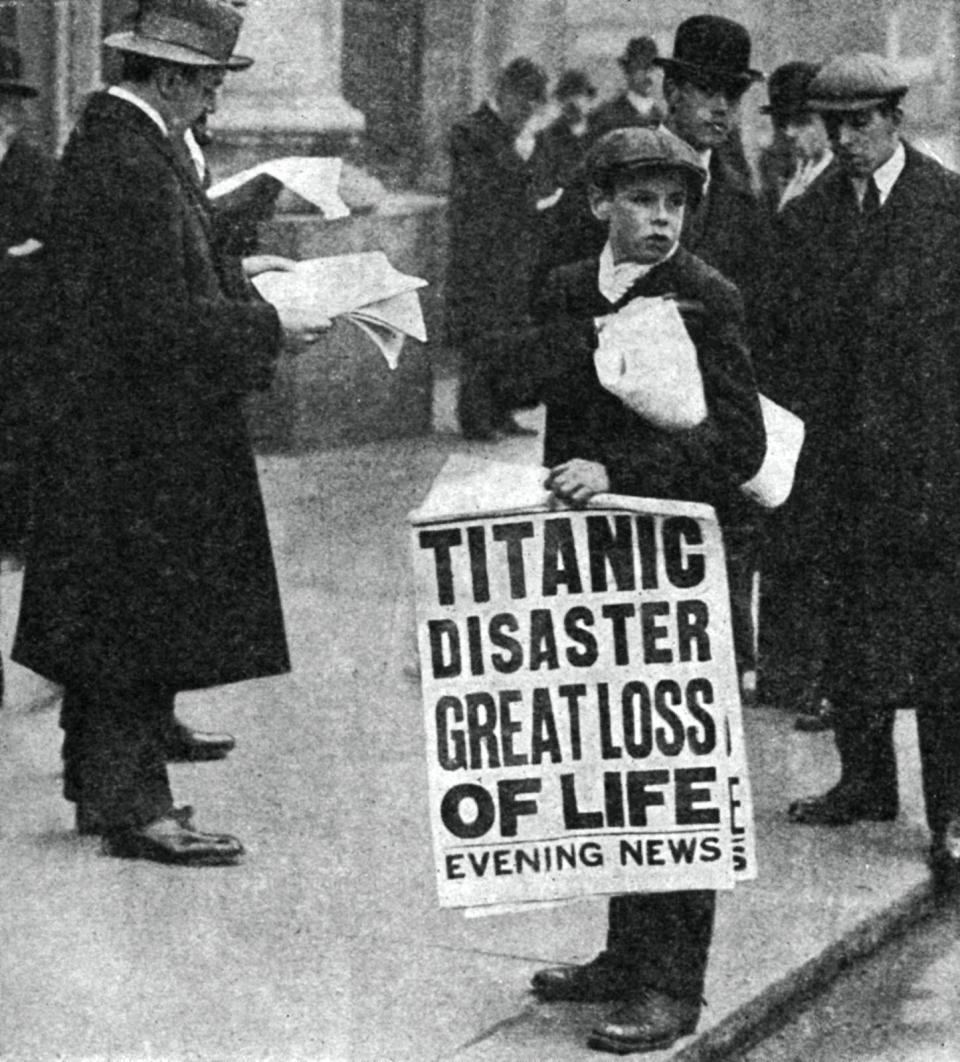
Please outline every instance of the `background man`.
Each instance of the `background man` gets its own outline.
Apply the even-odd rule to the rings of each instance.
[[[37,90],[22,79],[20,54],[8,47],[0,45],[0,322],[0,535],[0,549],[18,549],[25,533],[28,496],[25,447],[29,431],[29,369],[34,349],[36,327],[44,308],[42,300],[42,245],[46,238],[47,214],[55,170],[55,161],[33,144],[24,133],[27,100],[37,97]]]
[[[797,61],[783,64],[771,74],[768,85],[769,103],[760,110],[770,115],[775,131],[775,144],[780,140],[786,145],[787,153],[782,165],[773,167],[764,176],[764,199],[769,211],[774,214],[783,210],[787,203],[805,192],[817,177],[825,171],[833,157],[822,116],[808,108],[807,90],[818,70],[817,64]]]
[[[37,96],[37,90],[23,80],[20,53],[0,44],[0,518],[0,552],[19,553],[26,531],[30,504],[29,453],[31,434],[34,359],[41,356],[37,348],[40,318],[43,313],[42,246],[46,237],[47,213],[56,163],[25,137],[26,101]],[[0,659],[0,706],[3,701],[3,673]]]
[[[789,812],[795,822],[837,826],[863,819],[892,820],[899,807],[892,730],[897,707],[916,707],[927,819],[932,833],[931,860],[936,874],[954,884],[960,868],[960,729],[956,715],[960,680],[960,571],[960,423],[956,350],[960,328],[960,178],[901,140],[901,101],[907,87],[881,57],[863,54],[833,58],[810,84],[811,107],[823,115],[838,166],[786,209],[783,273],[776,307],[783,362],[771,377],[786,402],[806,420],[808,431],[797,492],[789,503],[796,525],[796,544],[828,574],[830,595],[818,620],[825,625],[824,691],[835,705],[835,737],[842,772],[838,784],[823,795],[794,802]]]
[[[590,137],[593,141],[613,129],[635,126],[656,126],[663,120],[664,109],[656,94],[656,76],[655,61],[658,56],[658,49],[655,41],[650,36],[641,36],[630,40],[618,61],[626,80],[626,89],[614,98],[599,105],[590,116]]]
[[[507,333],[526,322],[529,309],[531,277],[536,253],[538,188],[531,157],[535,144],[528,125],[546,101],[547,77],[543,70],[529,59],[519,57],[507,65],[498,76],[494,97],[453,127],[451,138],[450,253],[446,284],[447,340],[460,351],[461,381],[458,412],[462,435],[470,439],[493,439],[497,432],[513,434],[525,431],[514,421],[511,410],[521,404],[517,396],[504,393],[495,331]]]
[[[212,112],[226,70],[250,64],[232,55],[242,18],[231,6],[210,0],[150,0],[143,4],[133,29],[106,40],[125,57],[121,83],[91,97],[64,153],[54,198],[49,244],[49,366],[36,511],[13,655],[15,660],[64,685],[64,795],[75,803],[79,830],[102,834],[108,854],[192,864],[231,863],[243,852],[239,840],[193,829],[188,810],[174,808],[166,771],[173,697],[179,691],[285,672],[289,666],[279,600],[256,471],[240,405],[246,392],[268,385],[279,350],[280,328],[274,308],[254,297],[240,269],[217,254],[207,201],[182,156],[183,133],[203,112]]]
[[[795,728],[808,731],[822,730],[831,726],[832,710],[820,687],[820,668],[824,631],[811,607],[815,597],[825,591],[823,579],[807,550],[798,552],[790,530],[790,515],[778,510],[767,520],[763,554],[763,582],[760,598],[760,650],[763,700],[799,709]],[[808,89],[820,67],[799,60],[779,67],[769,79],[769,105],[762,109],[771,116],[776,139],[760,162],[764,181],[763,200],[768,216],[776,221],[785,207],[803,193],[830,167],[833,157],[822,116],[809,108]],[[804,372],[802,364],[791,366],[791,376]],[[775,346],[780,339],[773,335],[770,342]],[[780,157],[778,143],[786,149]]]
[[[720,151],[738,124],[740,102],[747,89],[763,77],[750,67],[751,40],[745,28],[732,20],[712,15],[699,15],[686,20],[677,28],[672,57],[655,60],[664,70],[664,93],[668,110],[666,126],[695,150],[709,176],[701,204],[685,216],[681,244],[738,285],[747,309],[747,333],[751,344],[760,335],[759,324],[763,310],[764,288],[771,262],[770,235],[762,211],[747,179]],[[755,696],[757,660],[753,614],[753,589],[760,545],[755,508],[744,500],[738,513],[731,512],[725,536],[730,563],[733,624],[742,689],[747,700]]]

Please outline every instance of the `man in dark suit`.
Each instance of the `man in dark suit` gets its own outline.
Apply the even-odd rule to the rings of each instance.
[[[654,96],[655,67],[658,51],[656,42],[650,36],[641,36],[630,40],[618,61],[627,83],[623,92],[598,106],[590,116],[589,133],[592,142],[613,129],[637,126],[655,126],[661,123],[665,114],[662,102]]]
[[[535,169],[531,162],[535,139],[526,136],[529,121],[546,100],[547,78],[543,70],[529,59],[519,57],[506,66],[498,77],[494,99],[454,125],[449,143],[452,164],[449,208],[450,246],[445,296],[447,339],[460,353],[461,373],[458,413],[462,435],[476,439],[494,439],[498,433],[514,434],[525,431],[513,420],[512,410],[524,404],[520,396],[504,393],[501,349],[495,335],[525,324],[529,310],[531,277],[536,253],[538,192]]]
[[[38,326],[44,310],[43,299],[42,247],[46,238],[47,212],[55,167],[54,161],[24,135],[26,102],[39,94],[35,88],[23,80],[21,58],[16,50],[0,44],[0,518],[0,551],[19,552],[26,533],[30,491],[28,471],[32,389],[31,364],[40,353],[36,348]],[[0,660],[0,705],[3,699],[3,672]]]
[[[48,245],[50,323],[37,499],[13,658],[64,686],[64,796],[75,804],[80,832],[101,833],[107,854],[197,865],[233,863],[243,851],[235,837],[195,830],[188,809],[174,807],[167,774],[173,699],[178,692],[285,672],[289,666],[282,615],[256,470],[241,410],[243,395],[270,382],[282,335],[275,309],[255,297],[236,263],[218,256],[207,201],[179,146],[187,126],[213,107],[226,70],[249,64],[232,54],[242,18],[231,6],[210,0],[152,0],[143,4],[133,29],[107,39],[124,57],[121,83],[91,97],[65,150],[56,185]]]
[[[56,162],[24,135],[26,101],[37,96],[37,90],[22,79],[20,55],[13,49],[0,45],[0,322],[0,536],[0,549],[18,549],[25,532],[28,506],[27,453],[29,426],[29,371],[37,323],[43,311],[42,250],[46,237],[47,215]]]
[[[752,366],[744,340],[742,303],[734,286],[713,269],[678,245],[686,203],[694,207],[706,175],[695,151],[668,131],[631,128],[611,132],[594,146],[588,159],[593,208],[610,232],[600,256],[564,267],[552,274],[536,311],[542,327],[529,341],[536,354],[547,408],[545,463],[551,470],[546,485],[562,500],[582,505],[598,491],[699,501],[715,505],[722,524],[738,507],[738,487],[757,471],[764,454],[764,432]],[[694,1032],[699,1016],[714,918],[715,892],[699,891],[619,895],[610,899],[606,949],[588,964],[544,969],[533,977],[533,989],[542,999],[586,1002],[619,1001],[621,1006],[595,1028],[590,1043],[596,1049],[622,1054],[668,1047],[679,1037]],[[673,297],[684,304],[684,323],[696,349],[708,413],[702,424],[684,431],[669,431],[633,412],[600,385],[593,360],[598,344],[596,321],[644,297]]]
[[[668,109],[666,126],[695,150],[709,174],[701,205],[686,217],[681,244],[737,284],[746,305],[747,337],[752,347],[759,336],[767,278],[771,260],[771,237],[761,207],[745,175],[721,152],[738,123],[740,102],[745,92],[763,76],[750,67],[751,40],[745,28],[732,20],[712,15],[699,15],[686,20],[677,28],[672,57],[655,60],[664,70],[664,93]],[[755,507],[743,499],[738,514],[731,513],[725,538],[731,563],[731,595],[735,643],[743,693],[748,700],[756,694],[757,662],[753,616],[753,584],[759,561],[760,538]]]
[[[960,602],[960,428],[957,351],[960,324],[960,178],[900,139],[901,101],[908,87],[880,56],[862,55],[836,57],[825,65],[810,87],[811,106],[823,115],[839,167],[785,210],[784,262],[776,306],[783,363],[771,379],[779,382],[779,398],[806,419],[807,439],[791,509],[797,547],[828,574],[830,593],[819,621],[826,625],[824,688],[835,707],[835,738],[842,772],[838,784],[823,795],[794,802],[789,813],[795,822],[827,826],[895,818],[899,807],[892,726],[897,708],[916,707],[927,819],[932,834],[931,863],[939,878],[954,884],[960,877]]]

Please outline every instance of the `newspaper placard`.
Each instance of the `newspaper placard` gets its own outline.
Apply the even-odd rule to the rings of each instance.
[[[440,906],[473,907],[549,901],[616,892],[725,888],[753,872],[752,820],[746,781],[722,539],[712,509],[702,505],[601,496],[586,510],[557,510],[536,502],[525,510],[476,511],[447,492],[447,518],[434,496],[413,517],[413,544],[431,815]]]

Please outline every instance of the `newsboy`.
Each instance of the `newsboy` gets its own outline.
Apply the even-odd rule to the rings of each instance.
[[[856,53],[828,61],[809,87],[810,107],[822,114],[838,165],[784,211],[784,260],[778,300],[781,367],[770,377],[782,400],[807,421],[807,441],[791,505],[798,547],[828,574],[828,605],[818,619],[825,627],[824,692],[836,706],[835,737],[840,760],[840,781],[828,793],[795,802],[790,811],[793,821],[824,826],[894,818],[899,810],[893,732],[896,708],[916,707],[932,866],[944,880],[956,879],[960,863],[960,643],[960,422],[957,347],[960,336],[960,178],[901,139],[901,103],[908,86],[882,57]]]
[[[211,0],[151,0],[142,4],[134,28],[106,39],[124,57],[121,83],[90,98],[66,148],[55,192],[49,243],[49,368],[35,519],[12,658],[64,686],[64,796],[75,804],[78,830],[102,835],[107,854],[197,865],[234,863],[244,850],[236,837],[196,830],[187,809],[174,807],[166,769],[173,701],[177,692],[283,673],[289,666],[281,609],[254,460],[240,408],[245,395],[270,383],[282,333],[275,309],[253,295],[237,264],[220,258],[213,244],[210,208],[179,144],[187,127],[213,108],[226,71],[250,64],[233,53],[242,19],[232,6]]]
[[[707,175],[695,150],[665,129],[625,128],[608,133],[592,148],[587,160],[592,209],[607,228],[608,239],[600,255],[554,271],[536,310],[542,325],[530,345],[536,351],[547,408],[544,462],[550,470],[546,485],[560,500],[580,506],[600,492],[705,502],[715,506],[722,526],[738,505],[738,488],[757,471],[764,457],[765,437],[752,366],[745,342],[742,300],[734,284],[679,244],[686,210],[696,208]],[[544,969],[533,977],[533,990],[543,999],[620,1004],[594,1031],[589,1042],[596,1049],[620,1054],[666,1047],[697,1028],[715,910],[715,893],[702,891],[619,895],[610,899],[606,948],[588,964]],[[599,342],[597,322],[644,298],[677,300],[702,376],[706,416],[698,425],[679,428],[663,423],[653,409],[646,415],[633,411],[600,384],[594,361]]]

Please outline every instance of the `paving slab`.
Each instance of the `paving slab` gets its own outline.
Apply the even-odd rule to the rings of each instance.
[[[538,1062],[596,1058],[584,1038],[603,1008],[536,1003],[528,992],[529,977],[541,964],[588,960],[604,941],[605,901],[598,898],[547,910],[472,919],[437,909],[433,883],[406,520],[450,451],[536,464],[536,441],[522,438],[484,447],[438,436],[260,461],[294,664],[292,675],[183,696],[177,710],[196,726],[234,732],[239,746],[224,764],[175,765],[171,770],[176,798],[196,805],[199,826],[236,831],[249,851],[239,868],[195,870],[104,858],[95,839],[78,838],[60,793],[55,690],[7,662],[8,699],[0,720],[0,1057],[15,1062],[55,1059],[387,1062],[456,1059],[472,1062]],[[913,717],[903,712],[897,728],[904,806],[898,822],[832,830],[797,827],[785,821],[788,800],[832,784],[835,767],[831,734],[798,734],[787,711],[770,706],[747,711],[746,730],[758,818],[760,879],[721,896],[704,1015],[698,1035],[645,1058],[716,1058],[782,1012],[848,954],[909,921],[926,900],[925,843]],[[21,576],[9,567],[0,574],[0,646],[7,654]]]

